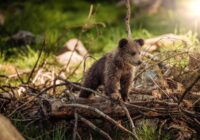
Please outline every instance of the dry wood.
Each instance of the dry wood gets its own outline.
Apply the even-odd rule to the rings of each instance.
[[[123,126],[109,116],[107,115],[103,112],[96,108],[90,106],[79,104],[66,104],[62,106],[67,108],[70,107],[77,108],[86,109],[94,112],[108,121],[124,132],[128,134],[134,138],[136,138],[135,135],[136,134],[134,134]],[[78,113],[78,110],[77,111]]]
[[[133,134],[135,135],[135,139],[138,140],[139,140],[139,138],[135,130],[135,126],[131,117],[129,111],[125,105],[123,104],[125,103],[121,103],[121,106],[125,112],[127,117],[128,117],[128,119],[130,123],[130,125],[132,129]]]
[[[73,132],[73,136],[72,140],[76,140],[77,131],[78,123],[78,115],[76,111],[76,109],[74,115],[75,120]]]
[[[0,139],[3,140],[25,140],[17,130],[11,123],[9,120],[0,114],[0,125],[1,123],[0,128]]]
[[[187,93],[188,95],[188,93],[193,87],[200,79],[200,73],[188,87],[184,92],[181,97],[179,101],[178,100],[178,104],[180,104],[186,95]]]
[[[79,115],[80,116],[78,116],[80,120],[94,130],[106,138],[106,139],[111,140],[113,139],[109,136],[110,135],[106,133],[106,132],[99,128],[90,121]]]
[[[126,1],[126,5],[127,11],[125,20],[126,28],[128,36],[129,39],[133,38],[132,37],[130,25],[131,11],[130,0],[124,0]]]
[[[168,103],[164,102],[162,103],[158,101],[156,102],[151,101],[147,102],[145,100],[142,104],[142,102],[130,103],[125,103],[126,106],[129,111],[131,117],[134,117],[142,112],[145,112],[151,117],[152,116],[161,116],[165,117],[169,116],[173,116],[175,117],[181,115],[181,112],[179,112],[179,109],[177,104],[173,103]],[[102,111],[105,114],[113,118],[123,118],[127,117],[127,114],[126,113],[120,105],[116,106],[112,105],[111,104],[110,102],[94,103],[88,103],[88,105],[85,101],[86,106],[90,105],[93,109],[95,108]],[[70,105],[66,104],[61,104],[59,108],[56,110],[52,110],[52,112],[48,115],[53,119],[73,119],[74,117],[74,111],[73,104]],[[81,108],[79,108],[79,105],[85,107],[84,104],[80,104],[79,103],[77,107],[75,103],[77,113],[82,115],[83,117],[92,119],[97,118],[101,118],[100,115],[92,111],[84,110]],[[150,112],[153,114],[148,114]],[[77,102],[78,103],[78,99]]]

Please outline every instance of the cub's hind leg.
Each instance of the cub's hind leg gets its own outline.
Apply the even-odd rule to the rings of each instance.
[[[83,87],[90,89],[95,90],[97,89],[100,83],[99,83],[98,79],[90,77],[87,77],[84,82],[83,85]],[[93,95],[93,93],[87,90],[82,89],[80,93],[79,97],[86,98],[91,98]]]

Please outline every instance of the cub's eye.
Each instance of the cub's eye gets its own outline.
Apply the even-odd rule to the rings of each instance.
[[[133,56],[137,53],[134,52],[132,52],[131,55]]]

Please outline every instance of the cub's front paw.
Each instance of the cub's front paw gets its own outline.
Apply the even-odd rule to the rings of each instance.
[[[122,96],[124,102],[130,102],[130,98],[126,97],[123,98]]]
[[[116,92],[117,93],[113,93],[110,95],[111,99],[119,101],[120,100],[122,100],[121,94]]]

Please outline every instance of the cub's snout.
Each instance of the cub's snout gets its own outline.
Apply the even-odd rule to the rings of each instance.
[[[140,61],[137,62],[137,65],[141,65],[142,63],[141,59]]]

